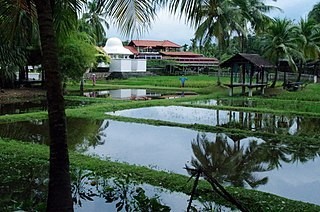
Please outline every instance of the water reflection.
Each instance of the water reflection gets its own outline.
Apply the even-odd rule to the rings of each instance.
[[[123,176],[123,179],[108,179],[100,177],[93,172],[82,170],[73,170],[73,182],[72,187],[75,210],[79,212],[84,211],[162,211],[185,211],[188,199],[188,196],[182,193],[169,191],[165,189],[156,187],[146,184],[140,184],[130,180],[129,176]],[[193,208],[197,211],[207,211],[208,206],[221,208],[224,211],[232,211],[228,208],[217,204],[211,201],[197,200],[193,202]]]
[[[89,146],[92,147],[103,144],[105,135],[101,131],[108,127],[108,121],[102,123],[102,121],[81,119],[75,118],[68,118],[67,121],[68,130],[67,131],[68,143],[69,149],[76,150],[80,152],[86,151]],[[27,121],[19,122],[4,124],[0,124],[0,137],[6,138],[10,138],[23,141],[36,143],[49,145],[49,124],[48,120],[33,120],[31,121]]]
[[[224,106],[243,107],[256,107],[257,103],[255,100],[247,99],[211,99],[208,99],[204,100],[200,100],[191,102],[187,102],[194,105],[200,105],[217,106]]]
[[[204,133],[210,145],[220,151],[213,155],[217,160],[217,166],[221,167],[221,178],[225,183],[237,186],[254,187],[259,190],[266,191],[291,198],[320,204],[318,193],[320,186],[320,168],[320,158],[320,146],[317,142],[313,142],[301,140],[297,141],[290,141],[291,136],[287,136],[285,141],[275,137],[271,139],[267,138],[247,137],[240,135],[228,133]],[[85,154],[91,154],[117,161],[146,166],[156,169],[165,170],[185,175],[188,173],[183,168],[194,154],[190,142],[197,139],[199,132],[184,128],[160,126],[153,126],[142,124],[121,122],[110,120],[96,121],[81,119],[68,119],[68,136],[71,149],[79,151]],[[6,137],[42,143],[47,143],[47,121],[40,120],[38,121],[0,125],[0,137]],[[226,168],[231,166],[235,168]]]
[[[116,90],[110,90],[96,91],[86,92],[85,91],[84,96],[91,97],[109,97],[116,99],[129,99],[134,100],[139,99],[143,99],[160,98],[162,94],[151,91],[144,89],[118,89]]]
[[[46,99],[34,99],[34,100],[30,100],[23,102],[5,103],[0,103],[0,115],[11,114],[18,114],[32,112],[42,111],[46,111],[47,109]]]
[[[0,103],[0,115],[13,114],[19,114],[32,112],[45,111],[47,110],[47,103],[46,99],[30,99],[30,100],[22,102],[6,103]],[[69,100],[65,101],[66,108],[78,107],[83,106],[90,103],[83,101],[74,101]]]
[[[103,98],[110,97],[114,99],[131,100],[142,100],[161,99],[170,99],[181,98],[187,96],[193,95],[197,95],[197,93],[191,92],[185,92],[185,91],[168,94],[158,92],[145,89],[118,89],[116,90],[108,90],[94,91],[86,92],[85,91],[84,96],[89,97],[99,97]]]
[[[255,131],[267,132],[277,134],[282,134],[315,136],[319,136],[318,132],[320,131],[320,119],[316,118],[293,116],[276,115],[272,114],[226,110],[219,110],[198,108],[175,106],[158,106],[154,107],[151,107],[132,109],[110,112],[106,114],[136,118],[160,120],[188,124],[201,124],[215,126],[221,126],[227,128],[234,128]]]
[[[184,194],[176,192],[171,192],[165,189],[159,188],[146,184],[138,184],[132,181],[127,176],[123,179],[108,179],[101,177],[93,172],[79,169],[71,169],[72,183],[72,195],[74,203],[74,210],[78,212],[85,211],[154,211],[184,211],[187,204],[188,196]],[[31,166],[25,166],[29,163],[23,164],[8,163],[0,159],[0,168],[8,168],[6,173],[0,172],[0,211],[45,211],[47,195],[48,179],[48,167],[39,165],[32,168],[35,164]],[[200,201],[195,201],[193,205],[198,211],[203,211],[205,206]],[[225,211],[230,211],[230,209],[220,206]],[[206,204],[217,205],[212,202],[206,202]]]
[[[260,178],[254,175],[255,172],[264,172],[269,169],[263,164],[259,154],[260,149],[258,143],[255,139],[247,145],[238,145],[234,142],[228,142],[228,137],[223,134],[217,134],[214,141],[209,141],[206,135],[204,134],[198,136],[192,143],[192,148],[194,155],[191,160],[191,165],[198,170],[205,170],[211,177],[216,179],[221,183],[226,183],[238,187],[246,187],[249,185],[252,189],[267,183],[268,179],[267,177]]]

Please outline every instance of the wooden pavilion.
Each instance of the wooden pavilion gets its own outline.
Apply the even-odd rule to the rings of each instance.
[[[252,92],[254,88],[258,89],[259,88],[261,89],[261,93],[264,94],[264,90],[268,84],[268,80],[267,73],[266,69],[275,67],[274,65],[259,55],[258,54],[254,54],[238,53],[229,59],[221,63],[220,66],[225,68],[227,67],[231,68],[230,73],[230,84],[223,84],[229,87],[229,96],[233,96],[233,87],[241,87],[243,96],[245,93],[247,88],[249,89],[248,96],[252,96]]]

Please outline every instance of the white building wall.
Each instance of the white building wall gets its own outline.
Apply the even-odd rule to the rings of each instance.
[[[110,90],[110,92],[109,92],[111,97],[119,99],[130,99],[132,97],[137,97],[146,96],[146,89],[120,89],[118,90]]]
[[[113,72],[131,72],[131,60],[125,59],[112,59],[110,65],[110,70],[108,71]]]
[[[136,72],[146,72],[146,60],[144,59],[134,59],[136,60],[132,60],[132,70],[134,70]]]
[[[115,98],[130,98],[131,96],[131,89],[121,89],[117,90],[112,90],[110,91],[110,95]]]
[[[131,95],[139,97],[140,96],[146,96],[146,89],[132,89],[131,91]]]
[[[110,68],[109,72],[145,72],[146,70],[146,60],[142,59],[111,59]]]

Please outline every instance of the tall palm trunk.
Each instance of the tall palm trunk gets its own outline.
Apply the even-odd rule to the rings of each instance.
[[[73,204],[71,196],[71,188],[69,168],[69,161],[67,145],[66,128],[66,122],[64,100],[62,90],[62,81],[58,66],[57,46],[55,38],[55,33],[53,27],[53,23],[52,12],[50,4],[50,0],[35,0],[36,8],[37,8],[38,20],[43,58],[42,64],[45,71],[46,77],[45,75],[47,89],[48,112],[50,132],[50,156],[49,179],[49,184],[47,204],[47,211],[73,211]]]
[[[280,64],[279,59],[279,55],[277,52],[276,60],[275,75],[272,83],[270,87],[273,88],[274,88],[278,79],[278,73]]]
[[[298,73],[298,75],[296,81],[299,82],[300,82],[302,73],[303,71],[303,63],[301,59],[299,62]]]

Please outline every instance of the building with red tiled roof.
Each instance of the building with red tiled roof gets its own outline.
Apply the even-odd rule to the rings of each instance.
[[[136,48],[135,48],[132,46],[124,46],[124,48],[125,48],[132,52],[135,56],[139,54],[139,53]]]
[[[192,67],[211,67],[218,66],[219,64],[219,62],[217,58],[213,58],[205,57],[201,54],[199,54],[191,52],[160,52],[160,55],[161,53],[163,59],[169,60],[173,60],[180,64],[186,65]]]
[[[161,51],[165,52],[169,52],[180,51],[181,47],[181,46],[168,40],[159,41],[153,40],[132,40],[128,45],[131,49],[134,48],[138,53],[135,58],[144,59],[161,59],[162,57],[160,53]]]
[[[168,40],[159,41],[153,40],[132,40],[129,44],[129,46],[133,46],[137,48],[144,48],[148,47],[155,48],[161,48],[159,49],[167,48],[180,49],[181,47],[181,46]]]
[[[218,66],[219,62],[216,58],[211,58],[205,57],[201,54],[194,53],[192,52],[182,51],[182,46],[168,40],[159,41],[151,40],[132,40],[125,48],[129,49],[133,53],[135,58],[142,59],[162,59],[171,60],[176,62],[177,66],[183,67],[183,69],[190,69],[194,70],[194,69],[198,70],[203,68],[207,68],[214,67]]]

